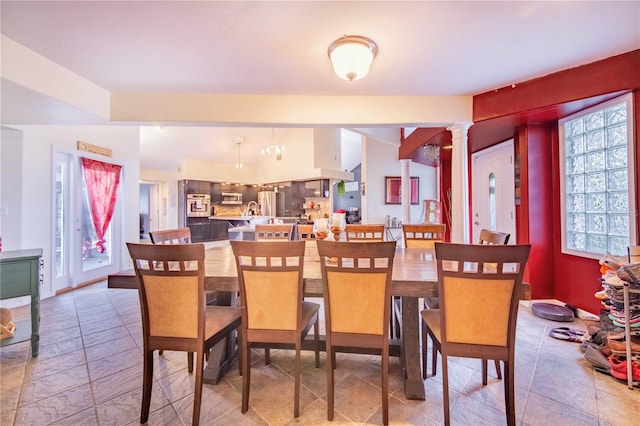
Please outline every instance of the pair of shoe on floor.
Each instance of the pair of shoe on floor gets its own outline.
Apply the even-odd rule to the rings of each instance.
[[[578,349],[582,354],[586,354],[587,347],[591,347],[600,352],[603,356],[605,361],[612,353],[611,349],[609,345],[609,340],[605,332],[601,330],[599,330],[590,335],[589,339],[583,340]]]
[[[627,380],[628,376],[627,360],[619,356],[613,355],[608,358],[610,369],[610,374],[614,377],[621,380]],[[640,382],[640,365],[636,362],[631,361],[632,371],[632,381],[636,382]]]
[[[620,340],[609,337],[607,341],[609,347],[614,354],[619,354],[626,355],[626,340]],[[631,337],[630,342],[630,348],[632,353],[636,354],[640,354],[640,337]]]

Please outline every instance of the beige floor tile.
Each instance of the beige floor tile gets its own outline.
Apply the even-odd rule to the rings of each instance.
[[[114,425],[139,425],[142,376],[142,330],[137,292],[127,290],[109,290],[101,283],[41,301],[42,339],[39,357],[31,359],[29,342],[0,348],[1,424]],[[314,425],[381,424],[380,356],[337,353],[336,388],[336,408],[334,422],[326,421],[326,354],[321,353],[321,368],[315,369],[313,352],[302,351],[301,410],[299,419],[293,418],[294,354],[292,350],[272,350],[272,364],[265,366],[263,349],[256,349],[252,357],[250,410],[241,414],[241,379],[236,366],[216,385],[203,385],[201,425]],[[615,426],[628,426],[640,418],[639,390],[629,390],[623,382],[594,371],[576,350],[577,344],[552,338],[547,335],[551,328],[568,325],[537,318],[522,304],[519,315],[516,352],[516,412],[519,425],[569,424]],[[473,359],[449,358],[451,416],[453,425],[505,424],[503,382],[497,379],[491,362],[488,386],[481,386],[480,361]],[[154,356],[154,381],[149,425],[174,425],[191,424],[194,376],[188,373],[185,352],[166,351],[164,356]],[[438,362],[438,374],[424,381],[425,401],[405,400],[399,359],[391,356],[389,369],[390,425],[442,425],[443,417],[441,356]],[[29,318],[29,306],[15,308],[14,316]],[[580,329],[584,324],[576,321],[567,326]]]
[[[93,407],[90,385],[87,383],[52,395],[46,398],[35,400],[37,401],[27,405],[21,405],[18,409],[16,413],[15,425],[47,425],[78,413]]]
[[[26,382],[22,388],[19,406],[30,404],[50,397],[69,389],[76,389],[81,385],[89,385],[89,378],[86,365],[81,365],[53,374],[31,382]]]
[[[76,350],[78,351],[69,352],[55,357],[42,359],[39,357],[31,359],[27,364],[24,380],[27,382],[35,381],[50,375],[64,372],[72,368],[83,365],[86,365],[86,359],[84,350]]]
[[[108,425],[116,426],[120,425],[127,424],[133,421],[139,420],[141,412],[142,389],[140,381],[140,386],[133,390],[120,395],[114,398],[99,404],[96,408],[98,418],[101,426]],[[153,383],[152,390],[150,408],[150,412],[154,412],[160,410],[164,407],[170,405],[170,401],[159,384]]]
[[[574,426],[598,425],[598,418],[582,411],[574,406],[570,406],[538,394],[532,391],[529,395],[522,419],[522,425],[533,425],[559,424],[569,426],[576,425]]]

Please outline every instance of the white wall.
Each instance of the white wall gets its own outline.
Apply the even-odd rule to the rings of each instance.
[[[362,145],[362,182],[365,182],[365,194],[362,198],[362,213],[363,223],[384,223],[386,215],[402,220],[402,205],[385,205],[385,176],[401,176],[401,165],[398,159],[398,146],[369,137],[364,137]],[[411,223],[419,223],[424,221],[423,199],[437,199],[437,177],[436,168],[416,163],[411,163],[410,170],[410,175],[419,177],[419,205],[411,205],[410,211],[411,217]]]
[[[2,243],[3,250],[13,250],[20,249],[21,238],[20,229],[22,213],[22,196],[23,192],[22,181],[22,133],[17,130],[2,127],[1,131],[0,148],[0,237],[2,237]]]
[[[120,265],[114,265],[114,272],[132,267],[125,241],[139,241],[139,131],[137,126],[16,126],[22,133],[22,174],[11,178],[11,183],[22,184],[23,191],[21,192],[22,214],[20,218],[20,241],[12,248],[42,248],[44,263],[44,282],[41,288],[41,298],[52,297],[52,279],[54,258],[52,252],[53,220],[52,216],[53,196],[52,191],[53,181],[53,147],[75,153],[77,140],[112,149],[113,153],[112,161],[123,165],[123,177],[121,181],[123,198],[123,215],[122,245],[119,249]]]

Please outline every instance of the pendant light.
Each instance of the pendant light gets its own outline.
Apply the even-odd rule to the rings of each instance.
[[[236,170],[237,169],[241,169],[243,167],[243,163],[241,161],[240,153],[240,149],[241,141],[238,141],[236,142],[237,146],[237,161],[235,165]]]

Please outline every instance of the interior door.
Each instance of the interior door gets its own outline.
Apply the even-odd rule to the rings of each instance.
[[[477,243],[481,229],[490,229],[511,234],[509,244],[515,244],[517,240],[516,236],[515,209],[514,144],[512,139],[497,145],[472,154],[472,171],[473,241]]]

